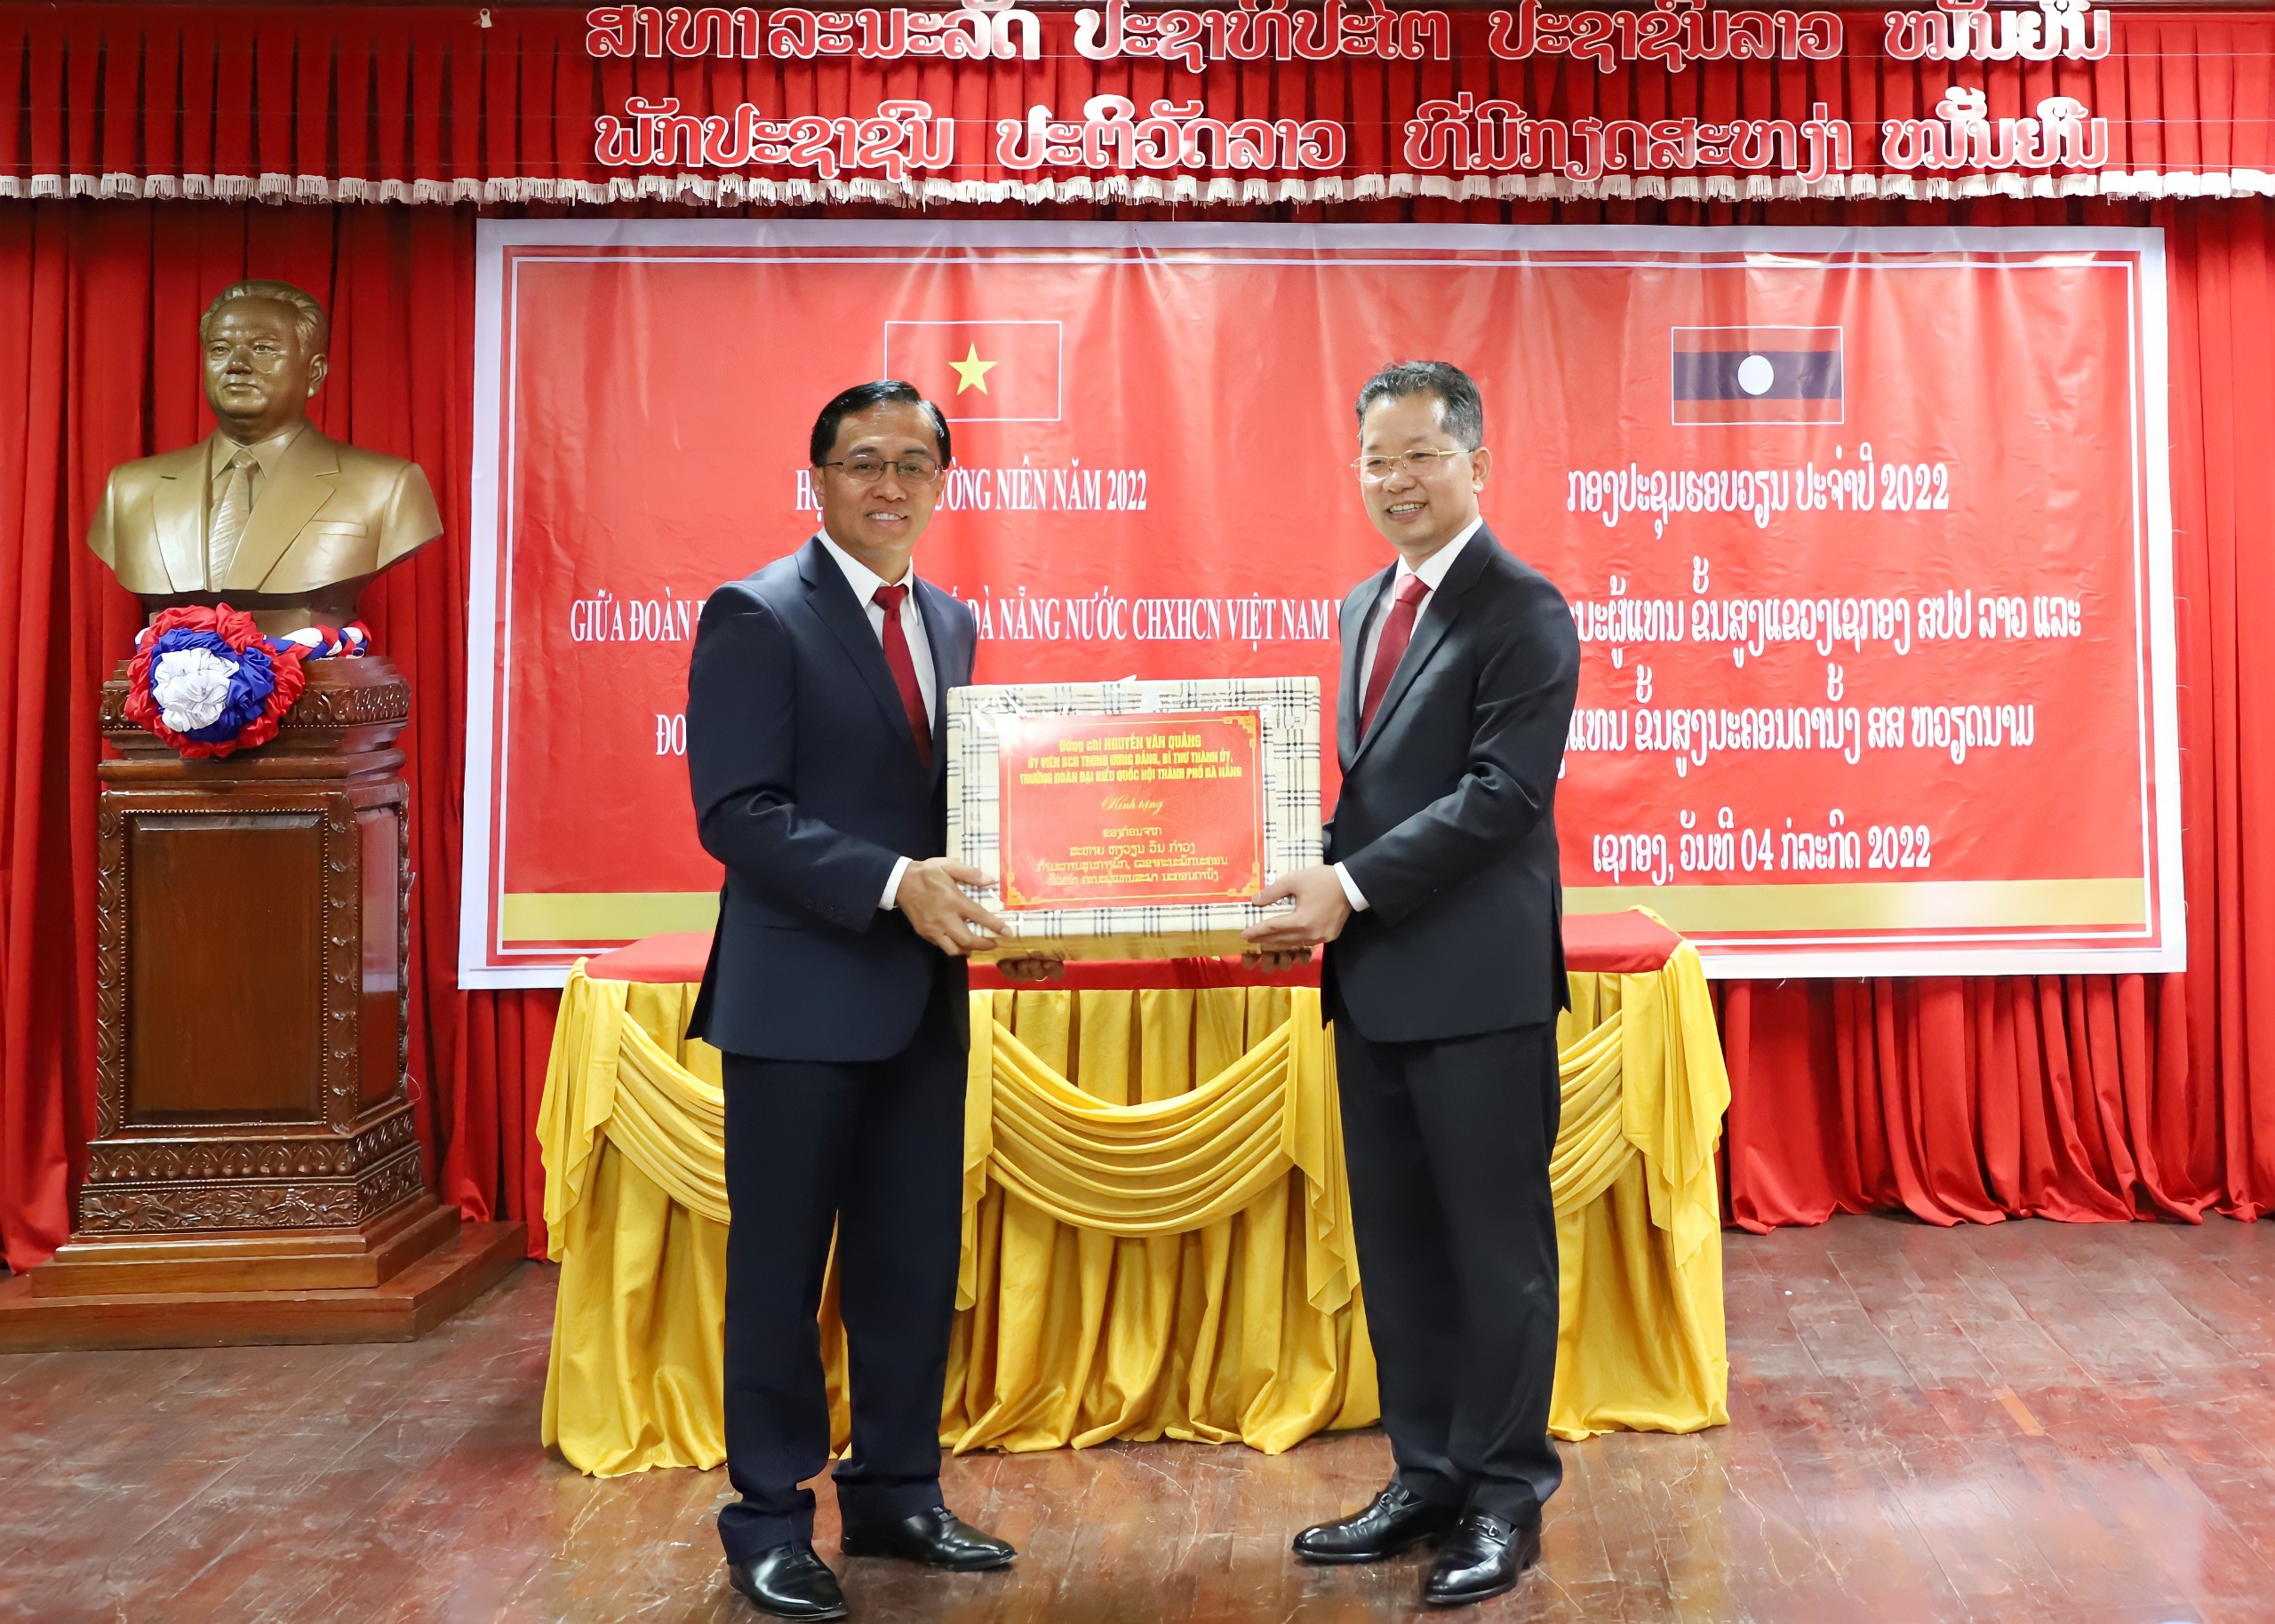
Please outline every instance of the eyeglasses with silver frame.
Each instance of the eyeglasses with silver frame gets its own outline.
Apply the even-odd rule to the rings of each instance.
[[[1449,450],[1416,450],[1391,456],[1361,457],[1349,465],[1359,474],[1362,482],[1373,484],[1385,482],[1401,471],[1417,478],[1429,478],[1449,458],[1468,455],[1473,447]]]
[[[891,460],[865,457],[826,461],[820,466],[841,468],[847,478],[858,484],[873,484],[882,478],[887,468],[891,468],[904,483],[928,485],[938,480],[944,473],[944,466],[929,458],[909,457]]]

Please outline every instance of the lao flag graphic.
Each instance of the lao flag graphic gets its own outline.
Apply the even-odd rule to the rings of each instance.
[[[884,324],[885,376],[908,381],[940,407],[950,422],[1056,422],[1062,415],[1063,324],[1058,322],[982,320],[954,322],[894,321]]]
[[[1671,420],[1676,426],[1763,423],[1839,424],[1844,420],[1843,336],[1840,327],[1745,326],[1671,328]]]

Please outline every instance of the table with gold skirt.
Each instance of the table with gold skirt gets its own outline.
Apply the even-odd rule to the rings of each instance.
[[[1030,1450],[1165,1437],[1282,1451],[1320,1429],[1368,1426],[1379,1413],[1345,1177],[1331,1037],[1315,985],[1122,985],[1076,966],[1074,987],[972,991],[958,1305],[940,1429],[948,1448]],[[561,1266],[542,1434],[576,1468],[600,1476],[723,1461],[722,1325],[726,1218],[719,1055],[682,1035],[695,990],[682,968],[696,944],[659,942],[580,965],[564,991],[540,1114],[550,1254]],[[1624,968],[1573,970],[1573,1009],[1559,1023],[1563,1120],[1552,1164],[1561,1270],[1561,1320],[1551,1429],[1569,1440],[1618,1428],[1688,1432],[1728,1421],[1715,1148],[1729,1094],[1697,954],[1663,931],[1668,949],[1610,954]],[[834,1268],[821,1311],[833,1424],[841,1449],[848,1429]],[[1213,963],[1176,980],[1233,981]]]

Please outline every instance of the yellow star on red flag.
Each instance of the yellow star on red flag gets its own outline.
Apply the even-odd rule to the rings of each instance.
[[[989,393],[985,375],[999,362],[979,359],[975,341],[969,346],[967,356],[963,361],[950,360],[949,364],[956,372],[959,379],[956,392],[959,395],[974,387],[983,394]]]
[[[907,380],[938,401],[949,422],[1057,422],[1062,419],[1064,402],[1062,350],[1065,324],[1052,319],[928,318],[920,311],[908,319],[883,322],[883,377]]]

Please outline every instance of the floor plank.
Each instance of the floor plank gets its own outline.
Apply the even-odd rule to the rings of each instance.
[[[1622,1434],[1566,1448],[1567,1487],[1552,1505],[1543,1571],[1478,1620],[1895,1621],[2247,1624],[2275,1614],[2275,1229],[2215,1220],[2202,1226],[2009,1224],[1947,1230],[1875,1216],[1761,1237],[1727,1234],[1733,1425],[1694,1438]],[[535,1445],[553,1294],[551,1270],[531,1264],[443,1331],[410,1346],[0,1356],[0,1620],[181,1621],[661,1620],[731,1624],[757,1617],[723,1587],[713,1526],[724,1475],[672,1471],[603,1482],[579,1477]],[[818,1540],[842,1568],[857,1618],[932,1624],[1265,1620],[1333,1624],[1415,1617],[1421,1556],[1361,1570],[1305,1570],[1285,1554],[1294,1529],[1363,1501],[1390,1469],[1386,1440],[1374,1431],[1316,1439],[1280,1458],[1174,1443],[948,1462],[950,1503],[1022,1548],[1011,1573],[952,1577],[834,1556],[835,1517],[825,1489]]]

